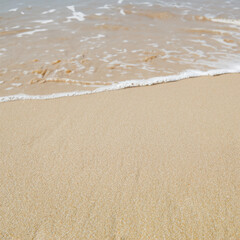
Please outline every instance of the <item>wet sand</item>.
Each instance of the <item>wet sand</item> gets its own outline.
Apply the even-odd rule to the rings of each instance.
[[[240,238],[240,188],[239,160],[240,154],[240,74],[233,74],[214,77],[202,77],[148,87],[135,88],[76,97],[48,100],[17,101],[0,104],[0,239],[45,239],[206,239],[231,239],[235,240]]]

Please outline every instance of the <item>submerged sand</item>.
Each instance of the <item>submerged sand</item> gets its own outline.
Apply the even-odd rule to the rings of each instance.
[[[39,101],[20,101],[0,103],[0,239],[134,239],[240,239],[240,174],[239,170],[240,166],[240,74],[232,74],[214,77],[204,77],[148,87],[135,88],[76,97]]]

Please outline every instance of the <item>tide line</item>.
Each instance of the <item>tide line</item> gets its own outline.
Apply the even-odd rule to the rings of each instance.
[[[190,78],[205,76],[213,76],[231,73],[240,73],[240,65],[236,65],[229,69],[217,69],[205,71],[193,70],[187,70],[176,75],[164,76],[156,77],[147,79],[137,80],[129,80],[120,82],[107,86],[100,87],[91,91],[77,91],[69,92],[55,93],[47,95],[36,95],[18,94],[7,96],[0,97],[0,102],[4,102],[20,100],[42,100],[60,98],[65,97],[78,96],[83,95],[103,92],[116,90],[133,87],[148,86],[162,83],[171,82],[177,81]]]

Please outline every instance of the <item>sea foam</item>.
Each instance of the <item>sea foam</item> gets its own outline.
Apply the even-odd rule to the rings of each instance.
[[[83,21],[85,20],[85,16],[86,16],[84,13],[80,12],[76,12],[75,10],[75,6],[71,5],[73,6],[67,6],[67,8],[71,11],[72,11],[73,16],[67,17],[69,23],[71,20],[71,19],[75,19],[79,21]]]
[[[26,32],[20,33],[15,36],[20,37],[21,37],[25,35],[33,35],[35,33],[40,32],[47,31],[47,29],[36,29],[32,31],[28,31]]]
[[[47,95],[36,95],[18,94],[7,96],[0,97],[0,102],[4,102],[20,100],[42,100],[60,98],[64,97],[77,96],[83,95],[103,92],[116,90],[133,87],[148,86],[162,83],[171,82],[177,81],[190,78],[205,76],[213,76],[225,74],[230,73],[240,73],[240,65],[236,65],[231,68],[227,69],[216,69],[207,71],[191,70],[187,70],[176,75],[163,76],[146,79],[138,80],[132,80],[124,81],[112,84],[112,85],[100,87],[91,91],[77,91],[69,92],[55,93]]]
[[[211,18],[209,19],[213,22],[223,23],[236,25],[240,26],[240,20],[231,19],[227,19],[215,18]]]

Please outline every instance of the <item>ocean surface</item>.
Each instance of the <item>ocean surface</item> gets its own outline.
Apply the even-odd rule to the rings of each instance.
[[[119,89],[132,86],[144,86],[163,82],[174,81],[190,77],[236,72],[240,72],[240,0],[153,0],[149,1],[135,0],[130,1],[126,0],[49,0],[0,0],[0,102],[22,99],[43,99],[77,95]]]

